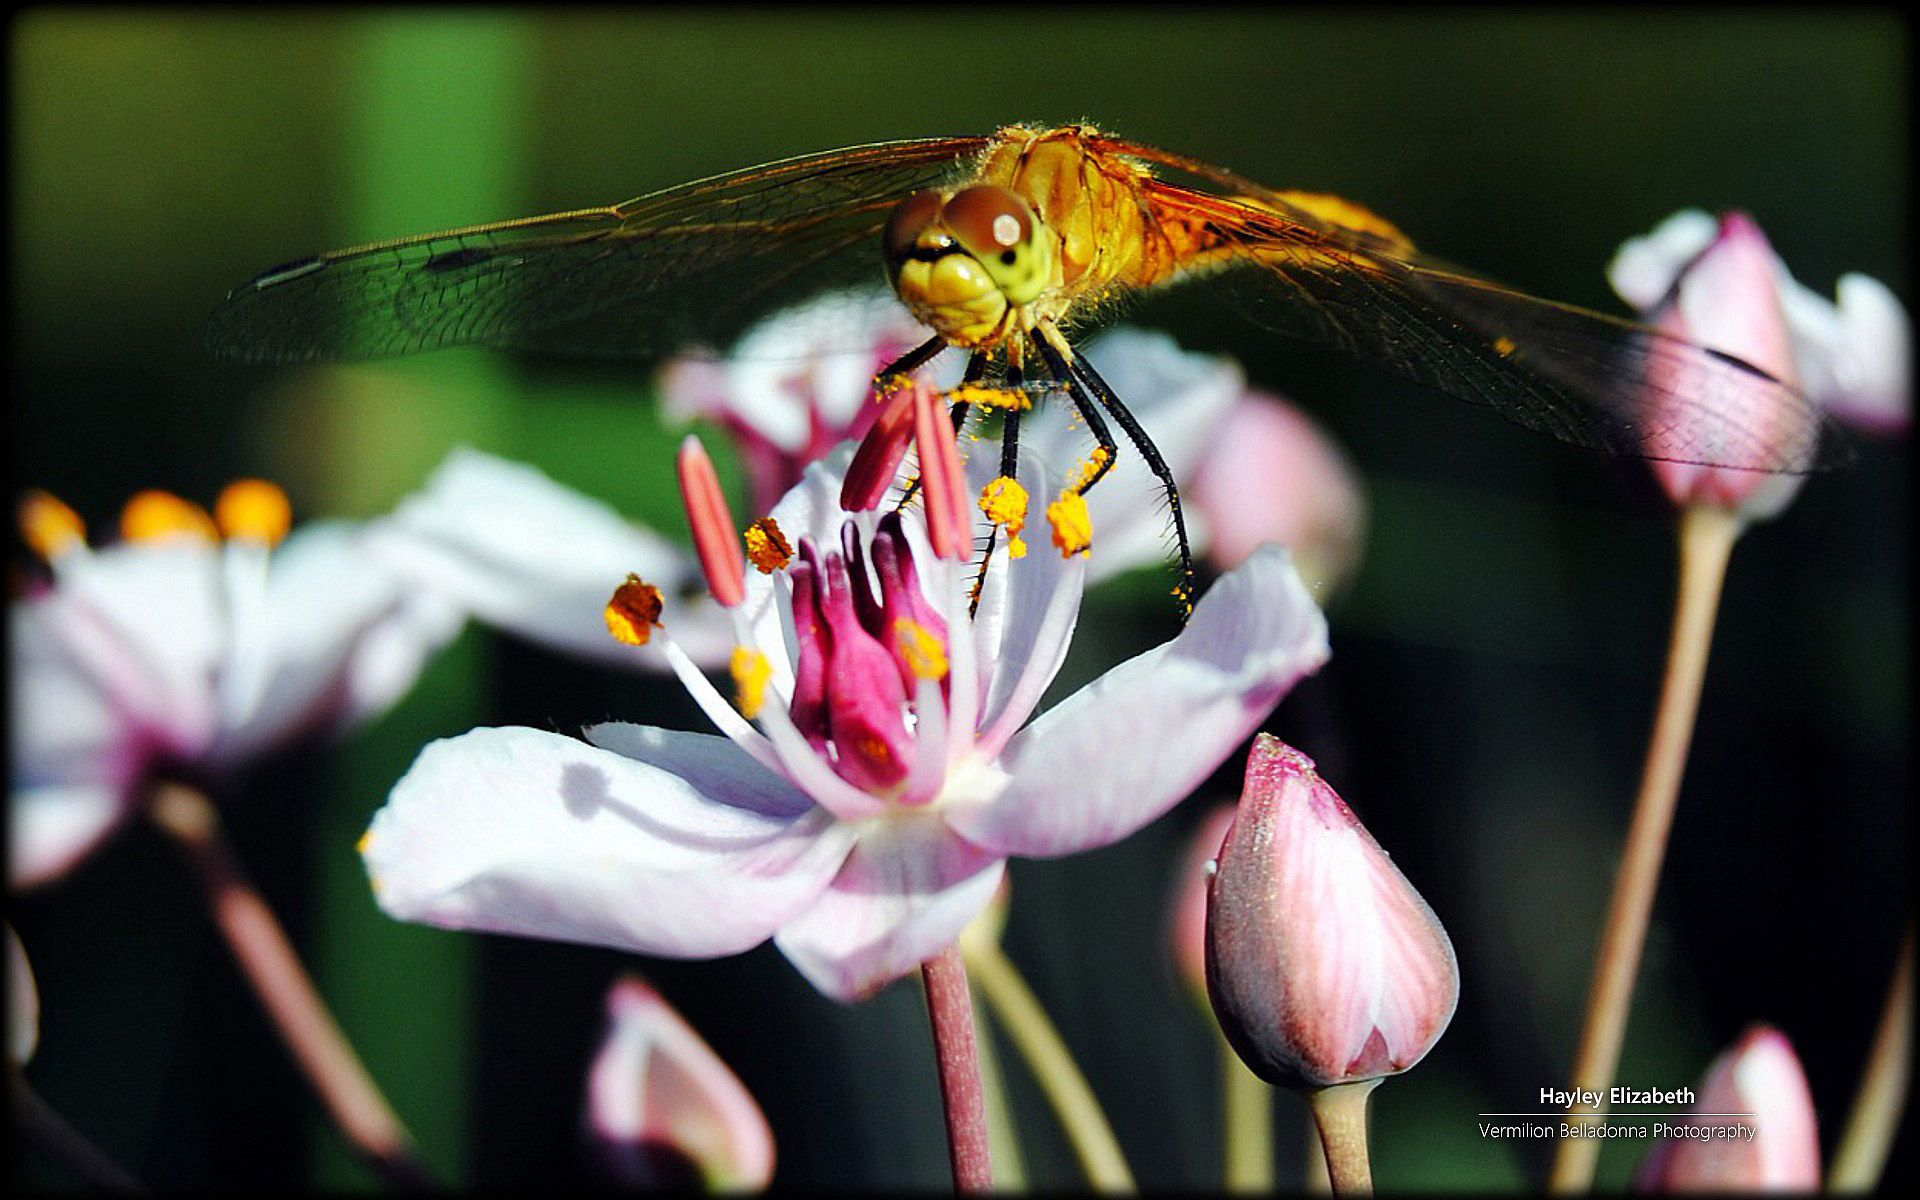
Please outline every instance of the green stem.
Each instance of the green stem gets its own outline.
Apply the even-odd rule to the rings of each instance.
[[[950,1158],[955,1187],[958,1192],[990,1191],[994,1184],[975,1038],[975,1027],[965,965],[957,945],[951,945],[921,965],[936,1054],[936,1061],[948,1129]]]
[[[1097,1190],[1134,1193],[1136,1184],[1110,1126],[1091,1089],[1043,1007],[997,942],[983,937],[962,942],[967,967],[996,1016],[1025,1059],[1061,1123],[1087,1177]]]
[[[1219,1030],[1218,1024],[1213,1024],[1222,1076],[1222,1105],[1225,1147],[1224,1182],[1227,1192],[1260,1193],[1273,1191],[1275,1178],[1272,1118],[1272,1088],[1247,1067]]]
[[[976,1029],[976,1043],[990,1147],[995,1170],[997,1188],[1008,1191],[1027,1191],[1027,1181],[1018,1130],[1006,1090],[1005,1077],[988,1023],[981,1022]],[[977,1008],[982,997],[976,995],[973,999]]]
[[[1743,524],[1737,516],[1721,510],[1694,506],[1682,511],[1679,528],[1680,577],[1665,676],[1639,790],[1593,971],[1584,1024],[1570,1081],[1574,1090],[1605,1095],[1617,1069],[1632,994],[1694,725],[1726,562]],[[1549,1185],[1557,1193],[1590,1189],[1603,1138],[1576,1137],[1557,1141]],[[1569,1111],[1569,1120],[1596,1119],[1603,1107],[1575,1104]]]
[[[1364,1195],[1373,1192],[1366,1129],[1368,1096],[1380,1081],[1375,1078],[1321,1088],[1307,1093],[1307,1098],[1318,1128],[1334,1195]]]
[[[1915,932],[1910,918],[1897,958],[1885,1006],[1856,1099],[1830,1165],[1825,1189],[1833,1193],[1870,1191],[1877,1186],[1904,1110],[1911,1068],[1913,1003],[1912,984]]]

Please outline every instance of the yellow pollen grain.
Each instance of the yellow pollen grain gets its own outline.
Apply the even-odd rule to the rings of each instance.
[[[76,511],[62,501],[43,490],[32,489],[21,498],[18,511],[18,521],[22,536],[34,554],[45,561],[50,561],[69,550],[85,545],[85,524]]]
[[[772,517],[762,517],[754,521],[744,532],[746,557],[761,573],[769,575],[786,567],[792,559],[792,547]]]
[[[764,699],[766,687],[771,675],[770,664],[763,654],[744,646],[735,646],[731,656],[729,669],[736,685],[736,708],[749,720],[756,718]]]
[[[1502,357],[1512,357],[1517,347],[1513,340],[1505,336],[1500,336],[1493,342],[1493,350]]]
[[[1069,487],[1073,492],[1084,492],[1095,476],[1105,468],[1111,457],[1108,451],[1103,447],[1096,447],[1079,469],[1076,479]]]
[[[988,387],[977,385],[964,385],[946,394],[951,403],[963,403],[986,410],[1023,410],[1031,408],[1031,400],[1022,390]]]
[[[938,680],[946,677],[949,667],[944,645],[939,638],[923,625],[910,619],[900,617],[895,624],[895,635],[898,652],[908,668],[917,679]]]
[[[1063,558],[1088,553],[1091,543],[1091,520],[1085,501],[1079,494],[1070,490],[1062,493],[1061,498],[1048,507],[1047,516],[1052,529],[1053,544],[1060,550]]]
[[[978,507],[992,524],[1005,530],[1011,536],[1016,537],[1023,530],[1028,511],[1028,494],[1014,479],[999,475],[982,489]]]
[[[201,507],[165,491],[145,490],[129,500],[121,513],[120,536],[125,541],[152,541],[175,536],[188,536],[211,542],[218,541],[218,530],[212,518]]]
[[[242,479],[229,484],[216,500],[213,517],[221,533],[228,538],[257,540],[271,546],[283,541],[291,527],[291,508],[284,491],[270,482],[256,479]]]
[[[637,575],[629,574],[626,580],[618,587],[604,610],[604,616],[610,634],[620,643],[637,647],[646,645],[650,641],[652,629],[660,624],[662,601],[659,589],[641,580]]]

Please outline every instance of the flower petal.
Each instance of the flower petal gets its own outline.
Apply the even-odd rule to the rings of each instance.
[[[678,957],[708,957],[738,952],[759,943],[822,890],[847,854],[852,836],[817,809],[796,818],[771,808],[763,781],[734,794],[728,784],[764,771],[723,738],[705,737],[714,772],[691,780],[568,737],[530,729],[483,729],[428,745],[375,817],[362,847],[380,906],[395,918],[459,929],[470,928],[594,944]]]
[[[857,1001],[911,970],[949,945],[992,898],[1003,876],[1004,858],[987,853],[958,836],[935,815],[916,813],[880,818],[862,825],[858,842],[827,889],[809,907],[782,926],[774,941],[818,990],[843,1001]]]
[[[388,568],[413,584],[447,597],[491,624],[556,649],[625,666],[662,667],[657,655],[637,655],[607,635],[603,613],[608,598],[627,573],[636,573],[660,589],[669,605],[665,620],[682,648],[703,665],[724,664],[732,646],[731,625],[705,597],[697,563],[687,549],[651,530],[630,523],[607,505],[559,484],[536,469],[468,449],[455,450],[422,488],[370,533],[371,545]],[[680,605],[678,598],[696,594],[703,598]]]
[[[90,783],[53,784],[15,788],[10,795],[7,832],[9,885],[16,889],[32,887],[65,873],[102,843],[134,811],[126,787],[115,780]]]
[[[269,563],[258,623],[238,634],[256,640],[233,648],[226,663],[230,671],[254,670],[252,694],[231,706],[232,725],[223,729],[208,753],[219,762],[241,761],[308,728],[341,729],[382,712],[409,689],[428,658],[459,632],[465,612],[444,595],[407,586],[381,567],[371,554],[365,534],[373,527],[327,522],[303,526],[276,551]],[[223,688],[243,686],[239,676],[223,681]]]
[[[1366,503],[1359,476],[1333,439],[1306,414],[1276,397],[1249,391],[1217,422],[1217,440],[1183,492],[1193,509],[1205,514],[1210,533],[1207,556],[1222,568],[1232,568],[1265,541],[1288,546],[1315,597],[1324,602],[1356,567],[1364,534]]]
[[[998,853],[1045,857],[1075,853],[1115,842],[1168,810],[1222,762],[1299,679],[1317,669],[1329,655],[1326,624],[1283,548],[1266,545],[1212,586],[1178,637],[1115,668],[1037,719],[1009,742],[1003,764],[1014,778],[996,798],[977,807],[954,806],[948,819],[964,836]]]
[[[1089,556],[1064,557],[1043,544],[1016,561],[1010,560],[1004,538],[1000,540],[986,566],[971,631],[978,678],[986,688],[974,726],[982,735],[982,753],[992,756],[1028,717],[1065,660],[1080,610],[1080,600],[1089,571]],[[1050,464],[1031,453],[1024,441],[1017,472],[1036,496],[1051,496],[1059,484]],[[976,453],[969,463],[969,478],[976,491],[998,472],[998,457]],[[977,568],[967,568],[969,583]]]
[[[29,603],[41,623],[38,635],[57,640],[118,712],[167,750],[183,757],[198,757],[218,729],[211,681],[217,677],[226,647],[227,623],[222,612],[219,548],[199,540],[179,538],[158,542],[123,543],[63,562],[55,590]]]
[[[1618,294],[1643,314],[1661,305],[1686,267],[1713,242],[1718,230],[1718,220],[1704,209],[1690,208],[1675,212],[1648,234],[1626,240],[1606,267],[1607,278]]]

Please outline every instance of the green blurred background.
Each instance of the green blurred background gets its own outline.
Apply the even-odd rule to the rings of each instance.
[[[52,489],[101,528],[135,489],[163,486],[202,501],[243,473],[284,481],[301,516],[378,513],[462,442],[528,461],[666,529],[679,529],[646,365],[590,369],[461,350],[354,369],[279,371],[212,363],[200,348],[199,322],[224,292],[268,265],[340,244],[622,199],[701,175],[840,144],[1081,118],[1277,186],[1339,192],[1383,212],[1431,252],[1540,294],[1618,312],[1601,271],[1617,244],[1684,206],[1748,209],[1802,282],[1826,294],[1842,271],[1867,271],[1908,297],[1908,27],[1882,10],[1251,10],[1120,8],[653,10],[25,10],[11,20],[12,486]],[[1334,659],[1267,726],[1309,752],[1441,915],[1460,954],[1464,993],[1452,1030],[1422,1067],[1375,1093],[1376,1177],[1383,1187],[1528,1186],[1542,1177],[1544,1147],[1481,1141],[1474,1113],[1529,1110],[1570,1061],[1591,947],[1652,711],[1671,601],[1672,535],[1638,468],[1578,453],[1327,355],[1196,316],[1175,298],[1136,315],[1241,362],[1332,429],[1364,472],[1373,515],[1361,576],[1330,608]],[[718,963],[639,962],[608,952],[396,926],[374,911],[352,843],[420,744],[486,722],[570,729],[609,716],[697,726],[676,685],[578,666],[473,629],[399,709],[337,750],[277,761],[229,811],[235,839],[434,1168],[463,1185],[557,1185],[585,1178],[577,1132],[583,1078],[612,976],[640,966],[759,1095],[779,1138],[781,1186],[945,1187],[947,1170],[919,997],[910,983],[849,1009],[815,996],[770,948]],[[1907,444],[1863,439],[1854,469],[1814,480],[1783,518],[1752,530],[1736,551],[1622,1078],[1650,1086],[1687,1085],[1752,1019],[1780,1023],[1804,1056],[1829,1152],[1867,1045],[1909,900]],[[9,903],[42,987],[42,1043],[27,1078],[102,1147],[157,1188],[372,1186],[339,1149],[211,934],[169,848],[139,829],[58,886]],[[1016,863],[1008,946],[1082,1058],[1144,1185],[1209,1187],[1217,1183],[1217,1103],[1209,1035],[1162,965],[1164,893],[1203,802],[1187,804],[1121,846],[1063,863]],[[1062,688],[1173,631],[1158,576],[1106,591],[1085,618]],[[1029,1179],[1071,1187],[1078,1178],[1033,1088],[1009,1061]],[[1286,1096],[1277,1105],[1282,1171],[1299,1162],[1300,1116]],[[1625,1144],[1603,1156],[1601,1182],[1623,1180],[1640,1150]],[[27,1156],[13,1178],[58,1186],[61,1176]],[[1238,759],[1207,790],[1231,797]]]

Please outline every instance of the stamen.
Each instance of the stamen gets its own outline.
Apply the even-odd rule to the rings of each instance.
[[[291,509],[284,491],[270,482],[256,479],[243,479],[229,484],[218,497],[214,511],[216,525],[224,536],[231,539],[251,539],[270,546],[278,545],[286,537],[291,525]]]
[[[1026,551],[1026,545],[1019,535],[1023,531],[1028,512],[1028,495],[1015,479],[1003,475],[997,477],[982,489],[978,506],[991,524],[1004,530],[1008,538],[1008,553],[1013,559],[1024,558]]]
[[[122,510],[120,534],[124,541],[150,541],[173,536],[191,536],[210,542],[218,542],[218,530],[212,518],[200,507],[170,493],[158,490],[146,490],[134,496]]]
[[[882,408],[854,454],[843,483],[840,499],[842,509],[850,512],[869,511],[878,507],[892,485],[906,454],[908,441],[914,430],[915,396],[921,388],[909,387],[888,392],[882,400]]]
[[[762,574],[769,575],[786,568],[793,556],[792,547],[772,516],[757,518],[744,533],[747,558]]]
[[[644,582],[637,575],[629,574],[626,580],[618,587],[604,610],[605,621],[612,636],[621,643],[637,647],[646,645],[651,638],[653,629],[661,624],[662,598],[658,588]]]
[[[915,438],[919,451],[920,477],[926,496],[926,511],[930,546],[937,557],[958,560],[971,553],[971,530],[964,490],[964,468],[960,461],[952,425],[937,405],[932,389],[921,387],[914,392]]]
[[[711,594],[722,607],[732,609],[744,600],[744,566],[739,543],[713,464],[696,436],[690,435],[683,441],[676,463],[680,487],[698,557]]]
[[[759,714],[771,674],[771,665],[762,653],[744,646],[735,646],[731,656],[729,669],[736,686],[736,707],[743,716],[750,720],[755,719]]]
[[[44,561],[50,562],[74,549],[85,549],[85,524],[75,510],[47,492],[33,488],[22,497],[18,510],[18,521],[23,537],[32,551]]]
[[[1052,542],[1065,558],[1088,553],[1092,536],[1090,515],[1084,498],[1076,492],[1069,490],[1062,493],[1059,499],[1047,507],[1047,516],[1052,529]]]

